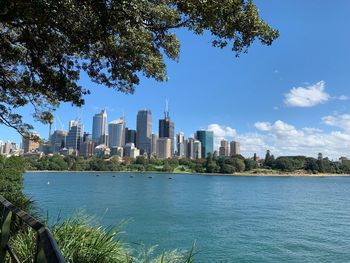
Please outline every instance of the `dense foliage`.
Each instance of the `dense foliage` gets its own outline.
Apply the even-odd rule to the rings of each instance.
[[[0,154],[0,195],[4,196],[8,200],[17,206],[24,210],[28,210],[31,202],[26,198],[22,191],[23,189],[23,177],[22,175],[25,170],[25,160],[19,157],[15,157],[5,158]]]
[[[276,172],[321,173],[350,173],[350,160],[344,159],[340,162],[336,161],[332,161],[327,158],[314,158],[302,156],[283,156],[276,158],[267,151],[266,158],[262,161],[258,162],[250,158],[245,158],[241,155],[237,155],[229,157],[219,157],[210,155],[205,159],[194,160],[188,159],[172,159],[162,160],[150,159],[140,156],[135,159],[125,158],[122,160],[113,157],[104,159],[96,157],[87,158],[70,156],[65,157],[56,155],[40,158],[27,158],[27,169],[29,170],[86,171],[145,171],[168,172],[179,172],[184,173],[188,172],[203,173],[216,173],[229,174],[242,172],[263,173]]]
[[[23,133],[32,127],[22,122],[22,117],[14,112],[15,108],[29,104],[34,105],[35,118],[49,123],[52,118],[51,111],[61,102],[69,102],[78,106],[84,104],[83,96],[91,92],[78,84],[82,71],[94,82],[127,93],[132,93],[140,81],[140,75],[160,81],[167,80],[165,57],[176,61],[179,56],[180,44],[175,34],[177,29],[184,28],[196,34],[208,32],[212,35],[212,45],[221,48],[230,45],[232,50],[238,54],[245,52],[255,39],[266,45],[270,45],[278,36],[278,31],[273,29],[259,17],[258,9],[250,0],[230,0],[212,1],[202,0],[194,1],[172,0],[131,0],[125,1],[115,0],[105,1],[77,0],[34,0],[30,1],[20,0],[1,0],[0,8],[0,123],[14,128]]]
[[[56,240],[67,263],[159,263],[190,263],[194,262],[192,249],[189,253],[174,251],[165,252],[158,256],[154,255],[154,250],[150,249],[147,251],[143,245],[138,248],[132,249],[124,242],[120,240],[120,234],[121,232],[119,227],[111,228],[104,228],[96,224],[89,218],[80,214],[81,215],[69,218],[62,222],[58,223],[51,227],[52,234]],[[36,234],[31,230],[20,232],[12,241],[12,248],[16,251],[19,258],[22,262],[32,262],[33,255],[36,253],[35,244]]]

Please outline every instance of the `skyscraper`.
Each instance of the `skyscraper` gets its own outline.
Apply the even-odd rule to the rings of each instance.
[[[62,130],[55,130],[53,134],[52,134],[50,138],[51,148],[51,152],[54,153],[58,153],[60,150],[61,149],[65,147],[66,143],[66,138],[67,134],[66,131]]]
[[[184,141],[185,141],[184,137],[184,133],[181,132],[177,134],[176,139],[177,150],[176,152],[177,156],[181,157],[182,158],[186,156],[185,151],[185,145]]]
[[[151,155],[156,156],[157,156],[157,142],[159,137],[158,136],[158,135],[153,133],[152,136],[152,144],[151,151]]]
[[[169,138],[159,138],[157,141],[157,149],[156,153],[157,155],[157,159],[167,159],[172,157],[171,150],[171,139]]]
[[[198,159],[202,158],[202,146],[200,141],[193,138],[189,138],[187,144],[187,158],[194,159]]]
[[[229,156],[230,152],[229,154],[229,144],[227,140],[223,139],[222,141],[221,139],[221,145],[219,149],[219,156]]]
[[[230,154],[231,156],[235,155],[239,155],[240,153],[240,146],[239,142],[235,141],[232,141],[230,144]]]
[[[171,121],[169,113],[168,105],[168,101],[166,99],[166,102],[164,114],[164,119],[160,119],[159,122],[159,138],[170,138],[171,142],[171,155],[173,155],[174,151],[174,123]]]
[[[201,143],[199,140],[194,140],[193,145],[193,153],[194,159],[200,159],[202,155],[201,150],[202,150]]]
[[[92,139],[96,146],[97,145],[102,144],[106,144],[106,128],[107,118],[107,114],[105,110],[104,110],[100,112],[102,113],[98,113],[93,116],[92,136]]]
[[[122,118],[115,120],[109,123],[108,127],[109,145],[110,148],[117,147],[123,147],[125,144],[125,119],[123,116]]]
[[[80,146],[82,142],[83,138],[83,124],[77,121],[70,121],[70,128],[67,135],[66,140],[66,148],[71,148],[74,150],[80,150]]]
[[[151,146],[152,126],[152,115],[151,111],[147,109],[143,109],[143,110],[138,111],[137,118],[136,146],[140,151],[141,155],[145,153],[150,154],[151,152]]]
[[[130,128],[125,128],[125,144],[130,143],[134,143],[136,146],[136,130],[128,129]]]
[[[209,153],[213,154],[214,152],[214,136],[213,131],[202,130],[198,130],[196,134],[196,139],[200,141],[201,143],[201,154],[202,158],[206,158]]]

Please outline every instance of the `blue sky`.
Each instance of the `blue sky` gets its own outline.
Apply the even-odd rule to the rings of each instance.
[[[198,129],[207,128],[214,130],[216,134],[216,143],[223,137],[240,141],[243,155],[249,156],[256,152],[262,156],[268,148],[276,155],[290,155],[301,154],[316,156],[320,151],[332,158],[342,156],[350,156],[350,119],[349,100],[350,94],[348,83],[350,64],[350,32],[348,26],[350,22],[350,1],[286,0],[273,0],[267,1],[259,0],[254,2],[259,6],[261,16],[272,26],[280,30],[281,37],[270,47],[264,46],[257,42],[252,45],[247,54],[242,54],[238,59],[229,48],[223,50],[211,47],[209,33],[202,36],[196,36],[184,30],[177,32],[181,43],[181,53],[179,62],[167,61],[169,82],[161,83],[143,78],[134,95],[125,95],[95,84],[83,76],[80,84],[91,89],[92,94],[85,97],[86,105],[80,110],[64,103],[56,112],[66,129],[69,121],[81,113],[86,131],[91,131],[92,115],[106,106],[109,121],[120,117],[124,110],[128,127],[135,128],[137,110],[144,108],[151,108],[153,115],[153,131],[158,131],[158,121],[163,115],[165,96],[169,99],[171,116],[175,123],[176,132],[183,131],[188,136]],[[0,139],[20,142],[20,136],[9,128],[0,126]],[[36,122],[35,129],[43,136],[47,136],[48,128]],[[28,121],[32,122],[29,112],[33,109],[27,108],[21,111]],[[58,121],[56,127],[61,127]]]

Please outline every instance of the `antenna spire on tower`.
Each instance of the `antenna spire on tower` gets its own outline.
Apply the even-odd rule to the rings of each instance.
[[[169,119],[170,118],[169,111],[169,102],[166,96],[165,101],[165,109],[164,113],[165,115],[165,119]]]

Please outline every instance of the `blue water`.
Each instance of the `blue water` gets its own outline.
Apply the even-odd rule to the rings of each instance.
[[[59,214],[64,218],[77,209],[83,208],[88,214],[99,215],[99,221],[105,226],[115,225],[125,219],[130,221],[122,227],[126,233],[124,237],[128,242],[143,243],[149,246],[159,244],[159,250],[188,249],[196,242],[197,262],[207,263],[224,261],[233,262],[350,262],[350,177],[244,177],[154,174],[104,173],[97,177],[95,173],[26,173],[25,178],[25,192],[34,199],[44,212],[48,211],[51,219]]]

